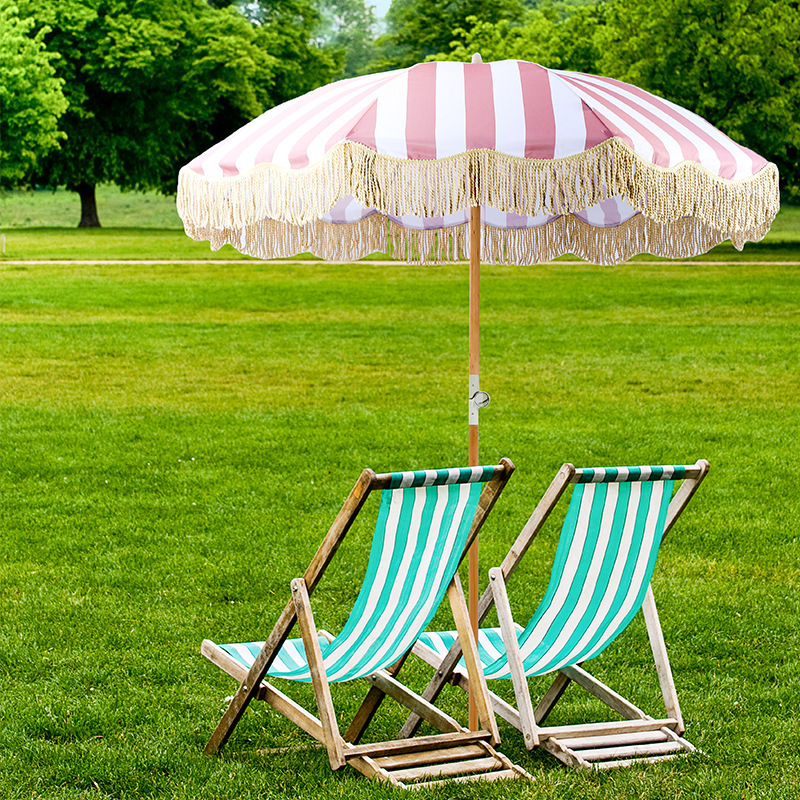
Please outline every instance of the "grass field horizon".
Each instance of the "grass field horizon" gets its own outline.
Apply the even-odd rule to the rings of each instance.
[[[0,256],[0,262],[20,260],[75,260],[88,253],[88,258],[102,260],[253,260],[227,245],[213,252],[208,243],[193,241],[186,236],[175,206],[175,198],[151,192],[123,192],[113,185],[100,185],[97,190],[99,214],[102,227],[94,229],[77,229],[81,206],[76,193],[64,190],[8,191],[0,193],[0,236],[4,238],[4,250]],[[737,251],[728,240],[693,260],[698,262],[713,261],[800,261],[800,206],[783,205],[764,241],[757,243],[747,243],[742,251]],[[652,255],[635,256],[634,261],[653,261]],[[380,259],[382,254],[374,254],[366,260]],[[295,258],[316,258],[306,253]],[[566,255],[559,260],[573,260],[574,256]]]
[[[378,471],[463,465],[466,460],[467,275],[463,265],[431,267],[273,263],[244,259],[232,265],[181,260],[181,264],[0,264],[0,647],[0,796],[11,798],[174,798],[180,800],[318,797],[387,798],[398,794],[347,769],[332,774],[323,750],[304,749],[310,739],[259,705],[248,710],[224,751],[209,759],[201,751],[235,685],[199,655],[200,640],[243,641],[263,639],[289,597],[289,581],[302,572],[362,468]],[[482,277],[482,385],[493,397],[481,418],[481,461],[492,463],[508,455],[518,468],[482,534],[481,578],[500,561],[559,466],[711,461],[711,473],[662,548],[653,583],[689,740],[702,751],[688,758],[603,774],[570,773],[545,754],[526,752],[514,731],[501,722],[502,750],[534,775],[535,783],[453,785],[422,797],[631,799],[692,798],[796,798],[800,765],[800,548],[800,497],[794,472],[800,427],[800,268],[766,262],[761,264],[674,262],[486,268]],[[655,715],[663,708],[641,618],[589,669]],[[345,544],[312,601],[319,626],[338,631],[357,590],[374,508]],[[545,528],[508,586],[516,617],[531,613],[543,591],[559,531],[557,523]],[[553,722],[577,722],[603,711],[570,689]],[[117,240],[114,251],[156,253],[167,247],[163,229]],[[348,683],[333,688],[340,724],[345,727],[368,686]],[[393,736],[406,717],[387,700],[370,738]],[[98,259],[98,240],[75,230],[71,259]],[[45,252],[63,231],[47,233],[0,229]],[[453,689],[441,700],[446,711],[464,720],[463,697]],[[410,663],[402,674],[418,689],[429,673]],[[790,212],[781,244],[796,257]],[[314,705],[306,687],[286,689]]]

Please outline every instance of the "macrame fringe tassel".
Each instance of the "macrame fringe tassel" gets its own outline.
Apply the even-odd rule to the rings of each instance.
[[[185,224],[194,228],[239,231],[269,218],[299,226],[309,225],[329,211],[342,197],[351,196],[367,208],[395,217],[411,214],[420,217],[444,216],[477,204],[523,215],[565,215],[588,208],[610,197],[620,197],[648,219],[664,223],[690,216],[739,243],[745,234],[763,238],[779,208],[778,172],[772,163],[750,178],[729,181],[692,162],[684,162],[671,169],[655,166],[641,159],[620,138],[612,138],[587,151],[557,160],[524,159],[482,149],[437,160],[403,160],[380,155],[359,143],[341,142],[314,166],[296,170],[263,164],[239,176],[210,180],[184,166],[178,180],[178,211]]]
[[[301,226],[270,220],[247,226],[240,231],[218,230],[185,224],[187,234],[194,239],[209,241],[214,251],[228,243],[241,252],[263,259],[285,258],[303,253],[310,253],[326,260],[344,262],[353,261],[373,253],[385,253],[401,261],[424,264],[462,261],[469,258],[469,228],[467,224],[436,230],[417,230],[401,227],[377,213],[358,222],[342,224],[317,221]],[[705,252],[729,237],[694,219],[685,218],[669,223],[656,222],[640,214],[617,226],[605,228],[594,227],[571,215],[564,216],[540,227],[528,229],[500,229],[482,224],[481,261],[487,263],[527,265],[546,262],[568,253],[597,264],[614,265],[642,253],[671,258],[688,258]],[[745,232],[744,239],[756,238],[755,232]],[[733,242],[741,250],[741,243]]]

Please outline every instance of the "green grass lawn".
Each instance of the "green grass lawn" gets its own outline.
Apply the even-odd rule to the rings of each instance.
[[[0,698],[0,796],[11,798],[179,798],[390,797],[396,793],[347,770],[332,774],[323,751],[293,749],[267,757],[259,749],[302,746],[307,738],[261,706],[250,709],[220,756],[204,757],[201,751],[235,685],[199,655],[200,641],[262,639],[288,598],[289,580],[301,574],[359,471],[455,466],[466,461],[467,279],[465,267],[279,265],[245,260],[235,265],[0,265]],[[498,563],[562,461],[591,465],[710,461],[713,470],[663,547],[653,584],[690,739],[703,752],[691,758],[606,774],[571,774],[549,757],[525,752],[513,730],[501,724],[504,751],[535,775],[535,784],[451,786],[422,796],[457,798],[795,798],[800,770],[800,499],[795,472],[800,426],[800,271],[796,266],[664,264],[602,268],[553,264],[533,269],[486,267],[483,276],[482,385],[493,397],[482,415],[482,461],[508,456],[519,466],[482,536],[482,573]],[[591,668],[653,713],[661,712],[643,624],[638,620]],[[319,624],[336,631],[354,597],[370,528],[368,519],[354,531],[314,597]],[[543,533],[508,587],[519,617],[531,612],[543,589],[557,534],[557,524]],[[334,687],[334,698],[344,725],[367,689],[355,684]],[[594,707],[569,690],[554,722],[580,721]],[[387,701],[373,736],[392,736],[405,716]],[[442,700],[447,710],[464,719],[462,697],[453,691]],[[427,673],[412,664],[406,677],[420,688]]]
[[[18,190],[0,191],[0,229],[49,228],[76,228],[80,218],[80,201],[77,193],[61,189],[55,190],[42,189],[34,191]],[[98,185],[96,192],[99,220],[104,227],[115,228],[138,228],[182,230],[183,226],[178,216],[174,197],[151,192],[122,192],[115,185]]]

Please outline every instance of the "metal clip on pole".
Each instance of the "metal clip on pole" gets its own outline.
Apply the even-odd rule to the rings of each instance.
[[[487,392],[480,390],[479,385],[479,376],[475,375],[471,375],[469,379],[469,425],[478,425],[478,412],[480,408],[488,406],[491,399]]]

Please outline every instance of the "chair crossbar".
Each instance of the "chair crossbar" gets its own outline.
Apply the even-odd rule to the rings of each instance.
[[[640,466],[613,467],[607,468],[577,468],[568,482],[577,484],[590,483],[610,483],[673,480],[679,480],[698,477],[701,470],[697,465],[667,465],[651,466],[644,465]]]
[[[495,474],[497,467],[493,466],[476,466],[435,470],[408,471],[382,474],[375,477],[375,487],[383,489],[401,489],[413,487],[447,485],[466,483],[484,483],[490,480]]]

